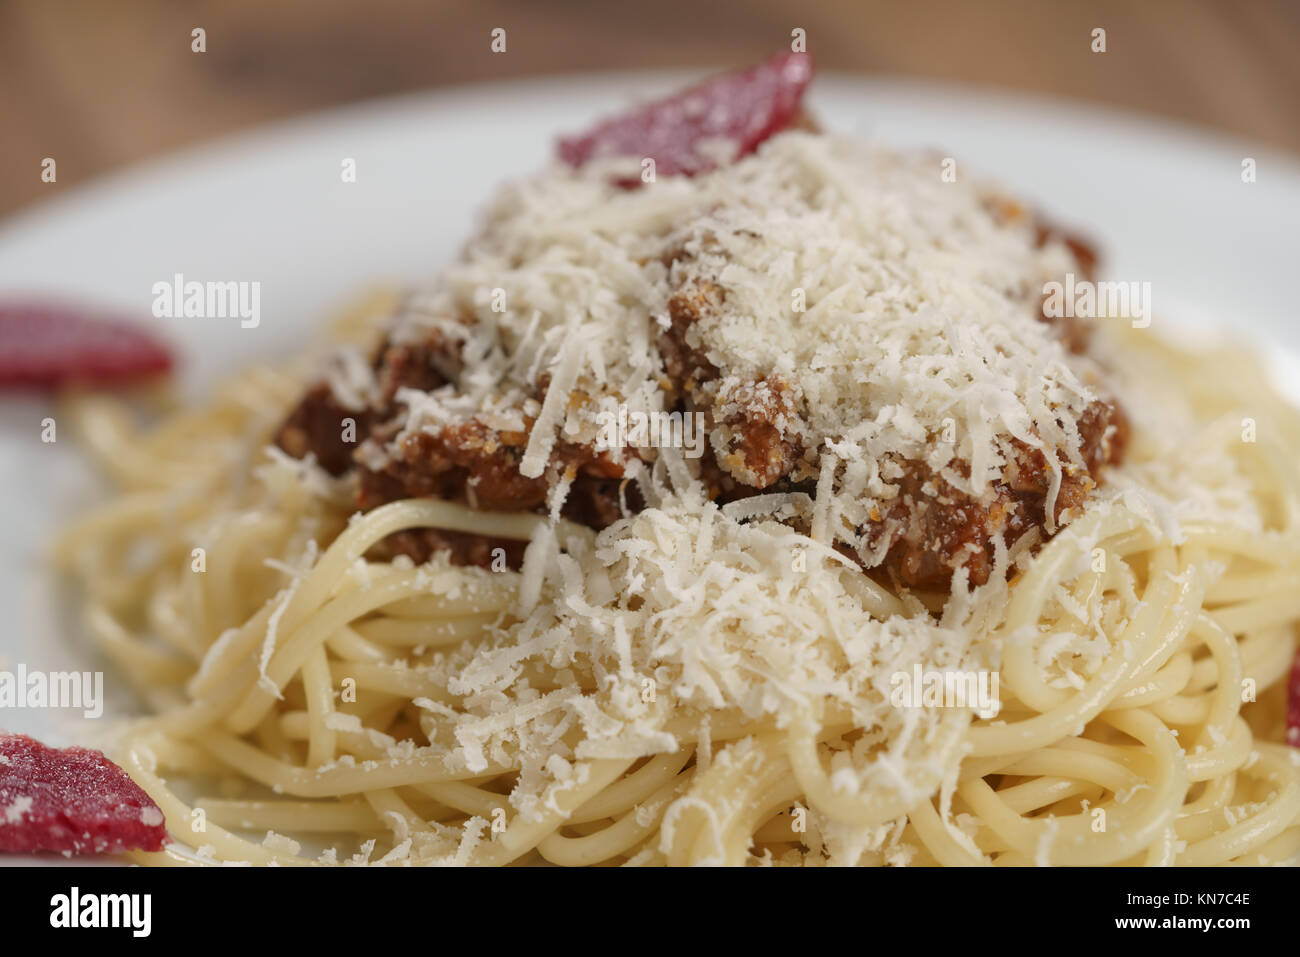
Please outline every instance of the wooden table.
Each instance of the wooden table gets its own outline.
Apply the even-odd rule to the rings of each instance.
[[[1300,153],[1300,3],[1293,0],[1119,0],[1015,2],[1011,0],[857,0],[636,0],[626,3],[567,0],[489,0],[419,3],[412,0],[222,0],[0,0],[0,216],[127,163],[306,110],[406,90],[530,75],[628,68],[737,65],[753,61],[786,43],[793,27],[802,27],[823,68],[915,76],[1085,99],[1204,124]],[[489,36],[495,26],[506,29],[506,53],[492,53]],[[43,158],[57,160],[57,183],[41,182]],[[1093,54],[1091,30],[1105,28],[1107,52]],[[206,30],[206,53],[191,52],[191,30]]]

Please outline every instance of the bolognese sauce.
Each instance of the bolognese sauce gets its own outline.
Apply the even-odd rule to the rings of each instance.
[[[592,384],[554,383],[560,354],[532,355],[542,314],[551,346],[580,334],[559,323],[579,308],[556,294],[584,276],[581,297],[602,304],[630,299],[619,334],[645,346],[622,366],[630,389],[662,410],[701,416],[710,441],[688,468],[708,497],[721,504],[769,492],[801,493],[817,504],[825,490],[860,498],[838,517],[834,544],[872,572],[912,588],[940,588],[960,570],[977,586],[994,574],[996,552],[1034,532],[1042,542],[1071,516],[1123,456],[1129,430],[1122,409],[1100,389],[1082,386],[1070,362],[1090,363],[1088,321],[1048,319],[1042,308],[1043,269],[1073,269],[1089,277],[1097,259],[1090,246],[1040,221],[1012,199],[974,192],[953,206],[920,177],[908,180],[916,223],[908,225],[906,203],[886,193],[869,200],[862,215],[878,218],[882,235],[851,226],[876,274],[871,291],[857,290],[859,304],[892,310],[888,336],[907,337],[906,315],[925,316],[934,336],[963,335],[944,313],[952,307],[1002,310],[1025,328],[982,326],[959,343],[935,342],[934,362],[888,380],[889,401],[873,397],[872,372],[900,361],[897,343],[861,348],[876,333],[867,320],[850,330],[818,330],[770,303],[746,303],[742,278],[796,262],[805,248],[781,233],[780,221],[808,217],[802,242],[818,242],[850,186],[813,147],[824,139],[799,103],[808,65],[784,55],[756,70],[724,78],[562,142],[562,166],[549,182],[561,198],[582,190],[592,234],[554,214],[568,249],[541,241],[529,253],[511,245],[512,221],[548,221],[540,203],[517,200],[479,241],[493,267],[510,275],[535,264],[549,283],[539,303],[503,332],[467,298],[424,328],[395,330],[369,360],[371,381],[364,400],[346,399],[326,380],[311,386],[275,438],[291,457],[312,456],[326,472],[355,478],[356,504],[362,511],[410,497],[436,497],[484,510],[549,512],[601,530],[645,506],[635,476],[656,459],[655,449],[602,447],[567,423],[596,402]],[[517,567],[521,544],[458,532],[420,530],[390,536],[383,548],[421,560],[443,550],[459,563],[486,565],[501,555]],[[1000,430],[972,411],[966,429],[982,433],[962,457],[933,409],[950,405],[937,382],[945,369],[1010,416]],[[875,424],[908,440],[853,457],[860,493],[842,491],[826,456]],[[986,373],[1027,337],[1037,342],[1056,392],[1035,396],[1032,376]],[[680,211],[684,224],[655,210],[654,180],[630,180],[621,167],[601,167],[612,156],[660,155],[666,208]],[[773,191],[775,227],[746,187],[725,184],[729,169],[741,170]],[[707,122],[691,113],[690,103],[752,94],[744,111],[727,99]],[[811,333],[824,337],[819,348],[773,362],[785,342]],[[786,173],[767,175],[764,141],[785,144]],[[640,202],[626,228],[614,229],[602,207]],[[424,400],[460,411],[414,422],[411,406]],[[604,275],[579,259],[626,244]],[[735,250],[772,241],[774,254],[737,263]],[[626,398],[608,386],[610,354],[597,362],[603,398]],[[928,390],[926,416],[908,408],[908,388]],[[1000,269],[990,241],[1017,258],[1016,268]],[[712,139],[736,131],[727,163]],[[728,219],[727,203],[752,207],[743,222]],[[822,315],[849,286],[842,284],[823,296]],[[800,192],[787,184],[806,171],[815,185]],[[483,382],[512,375],[485,400]],[[491,416],[463,411],[477,401],[492,405]],[[465,347],[478,331],[490,336],[488,346]],[[859,344],[847,353],[836,352],[845,335]],[[862,174],[901,175],[888,164]],[[672,122],[690,142],[672,142]],[[954,272],[957,293],[948,292],[946,270]],[[807,516],[786,520],[809,531]],[[836,389],[855,392],[847,405]]]

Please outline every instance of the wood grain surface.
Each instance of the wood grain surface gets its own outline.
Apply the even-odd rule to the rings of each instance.
[[[434,0],[277,0],[0,0],[0,216],[125,164],[293,114],[396,92],[508,78],[595,70],[737,65],[758,59],[787,41],[793,27],[806,29],[809,47],[824,69],[909,76],[1082,99],[1201,124],[1300,153],[1300,3],[1295,0],[1126,0],[1014,2],[1010,0],[803,0],[595,2],[591,0]],[[43,183],[40,174],[44,156],[58,160],[58,182]],[[506,29],[507,52],[492,53],[489,34],[496,26]],[[1106,29],[1107,52],[1091,53],[1091,30]],[[206,30],[206,53],[191,52],[191,30]]]

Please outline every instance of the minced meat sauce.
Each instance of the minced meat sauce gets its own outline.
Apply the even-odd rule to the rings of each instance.
[[[534,420],[524,415],[521,431],[503,431],[474,420],[407,435],[377,468],[360,460],[354,451],[367,437],[386,444],[399,433],[404,415],[394,396],[401,387],[428,391],[457,383],[461,362],[457,348],[434,333],[417,345],[385,343],[372,360],[378,386],[376,398],[362,412],[342,407],[325,382],[311,387],[278,432],[277,445],[295,458],[313,454],[321,467],[336,476],[354,469],[358,480],[357,507],[363,510],[408,497],[436,497],[491,511],[547,511],[547,493],[561,478],[571,483],[561,514],[598,530],[643,506],[634,483],[626,479],[627,459],[639,450],[605,451],[559,439],[544,475],[524,478],[519,468]],[[942,587],[958,568],[965,568],[973,585],[986,582],[993,566],[995,540],[1010,544],[1032,529],[1052,530],[1067,510],[1077,509],[1123,454],[1129,429],[1117,404],[1097,398],[1079,419],[1083,468],[1063,462],[1051,524],[1047,512],[1053,474],[1042,452],[1017,441],[992,494],[978,500],[955,488],[924,463],[905,459],[890,463],[898,492],[858,533],[865,550],[878,551],[883,535],[890,538],[883,562],[871,573],[908,587]],[[688,330],[707,310],[721,307],[721,290],[698,282],[679,289],[669,302],[669,322],[656,343],[664,366],[665,408],[702,412],[711,439],[694,467],[712,499],[721,503],[775,490],[816,494],[817,450],[787,425],[799,416],[798,387],[776,375],[737,384],[688,343]],[[519,567],[524,543],[424,528],[391,535],[380,549],[387,555],[405,554],[420,562],[437,551],[447,551],[456,563],[488,566],[501,548],[510,567]],[[1044,319],[1072,352],[1083,352],[1088,345],[1088,322]],[[1085,244],[1067,239],[1084,276],[1091,274],[1094,257]],[[356,443],[344,442],[343,419],[356,421]],[[1002,207],[995,214],[1011,219],[1024,215],[1018,208]],[[548,379],[537,385],[537,400],[545,396]],[[1039,226],[1039,244],[1055,234]]]

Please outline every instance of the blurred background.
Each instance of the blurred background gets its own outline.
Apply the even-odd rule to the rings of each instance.
[[[328,106],[399,92],[535,75],[618,69],[733,66],[755,61],[788,41],[792,27],[803,27],[821,69],[904,76],[1080,99],[1213,127],[1300,153],[1300,0],[910,0],[727,0],[637,0],[621,4],[600,0],[308,0],[0,0],[0,215],[121,165],[251,126]],[[43,156],[58,157],[58,184],[42,184],[38,166]],[[490,52],[490,32],[497,26],[507,29],[507,53]],[[191,53],[191,29],[206,30],[207,53]],[[1091,30],[1106,29],[1106,54],[1091,53]]]

